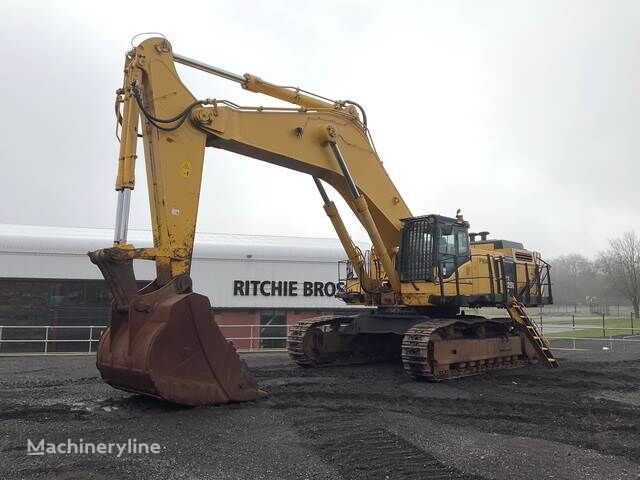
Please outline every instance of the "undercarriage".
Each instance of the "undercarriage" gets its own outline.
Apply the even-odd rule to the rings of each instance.
[[[415,379],[437,381],[475,375],[491,370],[514,368],[537,363],[542,355],[547,363],[553,363],[541,353],[540,336],[515,319],[509,318],[489,318],[461,314],[437,317],[414,313],[381,313],[377,312],[348,316],[322,316],[301,321],[290,329],[287,342],[288,353],[297,364],[303,367],[358,364],[401,360],[406,372]]]

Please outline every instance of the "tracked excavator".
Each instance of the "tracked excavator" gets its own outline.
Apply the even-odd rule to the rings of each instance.
[[[469,223],[461,216],[413,215],[392,182],[376,152],[363,108],[354,101],[329,99],[298,88],[276,85],[251,74],[239,75],[175,53],[165,37],[148,38],[125,55],[123,87],[117,90],[116,105],[120,150],[116,182],[117,206],[114,245],[88,254],[101,271],[113,295],[110,323],[98,343],[97,366],[104,380],[113,387],[191,406],[253,400],[264,395],[230,342],[225,339],[214,320],[209,299],[193,291],[190,274],[205,148],[218,148],[311,175],[348,259],[342,266],[346,289],[339,295],[347,304],[371,307],[356,315],[332,315],[307,319],[290,328],[286,346],[292,359],[304,368],[399,359],[413,378],[440,381],[541,362],[551,368],[558,366],[548,344],[529,317],[525,308],[552,303],[549,264],[518,242],[487,239],[487,232],[469,233]],[[287,107],[250,107],[215,98],[196,99],[182,83],[176,70],[178,63],[239,83],[243,89],[283,100]],[[128,218],[139,136],[143,142],[153,235],[153,248],[137,248],[127,241]],[[324,184],[330,184],[346,202],[371,238],[372,249],[362,252],[352,240]],[[157,279],[138,291],[133,266],[133,260],[155,261]],[[509,314],[503,318],[487,318],[470,313],[474,307],[500,307]]]

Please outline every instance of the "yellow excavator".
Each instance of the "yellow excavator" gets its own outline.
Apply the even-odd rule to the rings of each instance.
[[[292,359],[303,367],[401,360],[407,373],[416,379],[443,380],[542,362],[549,367],[558,366],[549,346],[527,314],[526,307],[552,303],[549,267],[537,254],[512,241],[487,239],[488,232],[469,233],[469,224],[458,211],[452,218],[438,215],[413,216],[388,175],[374,148],[363,107],[351,100],[332,100],[297,88],[275,85],[251,74],[238,75],[178,54],[164,37],[146,39],[125,55],[124,82],[115,97],[120,149],[116,186],[117,204],[114,246],[88,253],[92,262],[99,267],[113,294],[111,321],[101,338],[97,354],[97,366],[104,380],[113,387],[187,405],[219,404],[257,399],[264,395],[231,343],[227,341],[214,321],[209,300],[192,289],[190,273],[205,147],[219,148],[311,175],[348,259],[342,267],[346,289],[338,295],[348,304],[376,307],[360,314],[325,316],[304,320],[290,328],[286,346]],[[182,83],[175,68],[176,62],[238,83],[245,89],[286,101],[291,107],[250,107],[215,98],[196,99]],[[154,247],[138,248],[127,242],[128,218],[139,136],[143,140]],[[329,184],[342,196],[370,237],[372,249],[364,252],[354,244],[323,184]],[[133,260],[155,261],[157,279],[138,291],[133,268]],[[475,307],[501,307],[510,315],[504,318],[487,318],[468,313]]]

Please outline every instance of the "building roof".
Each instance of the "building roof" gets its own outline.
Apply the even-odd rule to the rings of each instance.
[[[337,238],[317,238],[286,236],[274,236],[216,233],[196,233],[194,252],[194,259],[239,259],[295,261],[334,261],[345,259],[346,255]],[[88,251],[111,246],[113,241],[113,230],[104,228],[87,228],[0,224],[0,253],[20,253],[70,255],[85,255]],[[137,230],[129,229],[128,240],[138,247],[152,247],[152,235],[150,230]],[[366,248],[366,244],[362,243],[361,247]]]

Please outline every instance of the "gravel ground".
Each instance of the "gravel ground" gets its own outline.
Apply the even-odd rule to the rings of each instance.
[[[269,391],[269,398],[250,403],[204,408],[181,408],[115,390],[102,383],[90,356],[0,357],[0,479],[18,479],[276,479],[640,479],[640,350],[610,351],[556,351],[562,367],[551,372],[540,367],[500,372],[438,384],[412,382],[398,364],[305,370],[297,367],[282,353],[256,353],[243,355],[263,388]],[[162,445],[160,454],[70,454],[26,455],[27,440],[51,442],[125,442],[129,439]]]

